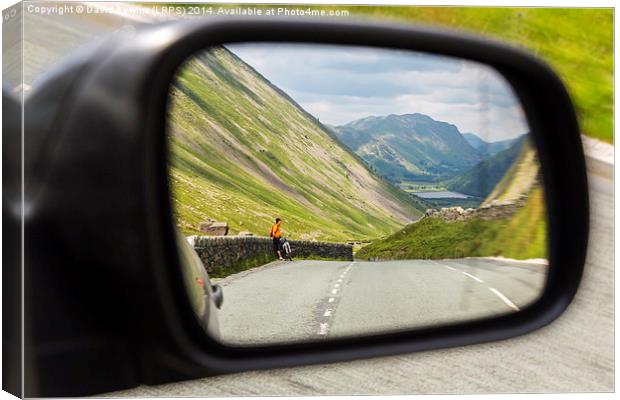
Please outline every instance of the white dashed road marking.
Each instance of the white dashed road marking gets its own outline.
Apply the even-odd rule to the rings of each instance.
[[[336,295],[341,287],[346,274],[350,271],[351,267],[357,262],[352,262],[342,271],[337,280],[330,291],[331,295]],[[321,322],[319,325],[318,335],[323,336],[327,336],[329,329],[329,322]],[[328,319],[333,318],[334,312],[334,308],[326,308],[321,317]],[[330,297],[327,299],[327,303],[334,303],[336,299],[335,297]],[[335,305],[331,306],[334,307]]]
[[[489,290],[499,297],[504,303],[516,311],[520,311],[519,307],[512,302],[504,295],[496,289],[494,288],[489,288]]]
[[[516,311],[520,311],[519,307],[516,305],[507,297],[495,288],[489,288],[488,289],[503,301],[509,307]],[[464,271],[460,271],[450,266],[444,265],[448,269],[459,272],[480,283],[485,283],[481,279],[468,273]]]
[[[461,271],[463,274],[480,283],[482,283],[484,282],[480,279],[466,272],[462,271]]]

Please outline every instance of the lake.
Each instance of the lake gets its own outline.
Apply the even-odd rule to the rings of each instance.
[[[449,198],[466,199],[472,197],[461,193],[449,191],[424,191],[420,192],[409,192],[419,197],[426,199],[445,198]]]

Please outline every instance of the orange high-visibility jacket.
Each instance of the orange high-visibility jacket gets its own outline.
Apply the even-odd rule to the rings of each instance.
[[[273,225],[271,229],[271,236],[276,238],[280,238],[281,237],[281,233],[280,228],[281,223],[276,223],[278,224]]]

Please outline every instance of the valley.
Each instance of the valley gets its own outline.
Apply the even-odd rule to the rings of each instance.
[[[373,171],[410,194],[423,198],[431,208],[451,206],[477,207],[493,189],[517,157],[527,135],[522,135],[515,138],[490,143],[471,133],[461,133],[456,126],[447,122],[438,121],[429,116],[417,113],[400,115],[373,116],[356,120],[344,125],[331,127],[340,141],[362,158]],[[432,192],[442,192],[439,196]]]
[[[290,239],[344,242],[366,242],[389,236],[421,218],[426,210],[448,207],[477,208],[498,188],[510,189],[511,183],[505,177],[510,170],[515,177],[522,173],[512,168],[517,159],[530,158],[525,135],[502,141],[487,142],[472,133],[461,133],[457,126],[420,113],[365,117],[340,126],[326,126],[251,66],[224,47],[217,47],[196,56],[180,68],[170,91],[169,127],[170,165],[169,175],[173,205],[177,226],[186,235],[202,234],[202,225],[217,222],[226,223],[228,234],[266,236],[276,216],[284,220],[284,232]]]

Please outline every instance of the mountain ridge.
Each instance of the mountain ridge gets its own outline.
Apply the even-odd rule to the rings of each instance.
[[[430,179],[455,175],[482,160],[482,156],[463,136],[454,124],[436,120],[427,115],[419,113],[409,113],[407,114],[391,114],[384,116],[369,116],[332,128],[339,140],[357,154],[382,175],[394,183],[400,180]]]
[[[527,132],[510,139],[495,141],[492,142],[486,141],[475,134],[470,132],[466,132],[462,133],[463,137],[477,150],[478,150],[483,157],[490,157],[510,147],[517,141],[522,137],[527,135]]]

